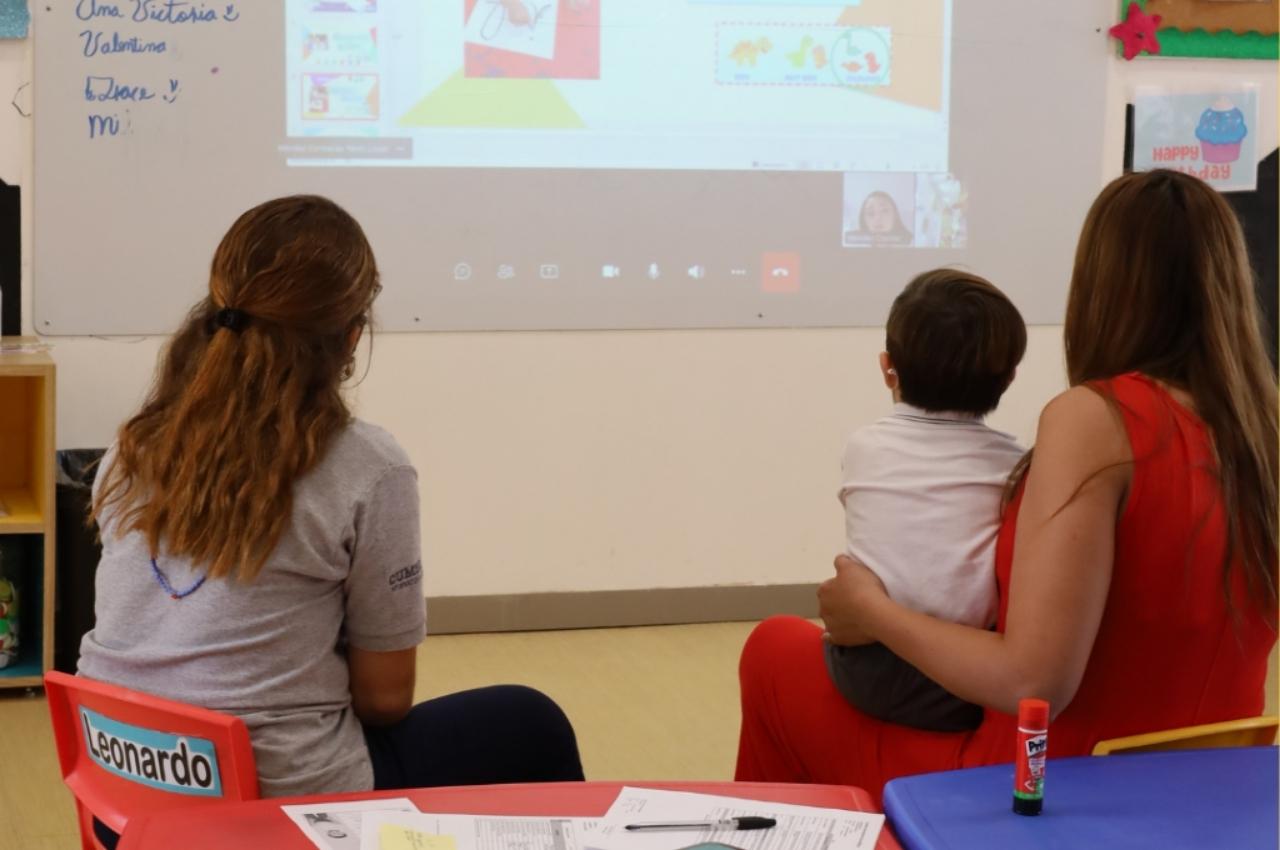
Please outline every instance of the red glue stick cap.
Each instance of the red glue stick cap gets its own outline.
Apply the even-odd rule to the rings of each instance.
[[[1033,698],[1024,698],[1019,701],[1018,720],[1018,727],[1035,730],[1047,729],[1049,718],[1049,705],[1045,700]]]

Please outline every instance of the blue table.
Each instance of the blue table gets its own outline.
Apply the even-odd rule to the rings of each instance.
[[[1141,848],[1204,850],[1275,850],[1280,842],[1277,825],[1278,755],[1276,747],[1209,749],[1049,760],[1046,770],[1044,813],[1034,818],[1011,813],[1012,764],[902,778],[888,783],[883,796],[885,812],[904,850],[1103,850]]]

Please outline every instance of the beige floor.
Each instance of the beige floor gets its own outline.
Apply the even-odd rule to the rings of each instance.
[[[470,687],[506,682],[526,684],[542,689],[562,705],[574,723],[589,779],[732,778],[738,721],[736,668],[738,653],[752,624],[710,624],[689,626],[495,635],[434,636],[419,650],[419,700]],[[70,797],[61,783],[44,698],[0,695],[0,850],[74,850],[79,846]]]
[[[419,699],[470,687],[509,681],[528,684],[547,692],[565,708],[577,730],[587,775],[592,779],[726,779],[731,777],[738,724],[736,660],[751,624],[711,624],[688,626],[521,634],[440,636],[430,638],[419,652]],[[70,797],[61,784],[44,699],[10,694],[0,698],[0,850],[74,850],[79,846]],[[1277,711],[1275,659],[1273,655],[1267,702],[1269,714]]]

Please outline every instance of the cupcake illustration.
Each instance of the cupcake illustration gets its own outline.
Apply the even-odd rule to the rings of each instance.
[[[1231,163],[1239,160],[1241,144],[1247,133],[1243,112],[1226,97],[1219,97],[1211,106],[1202,112],[1195,134],[1200,143],[1203,160],[1208,163]]]

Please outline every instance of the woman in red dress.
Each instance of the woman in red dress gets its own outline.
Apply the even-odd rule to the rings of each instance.
[[[996,566],[1000,606],[996,632],[936,620],[893,603],[870,569],[842,555],[818,594],[828,640],[841,645],[878,641],[956,695],[986,707],[983,725],[968,733],[930,733],[874,720],[851,707],[831,685],[824,666],[821,628],[799,618],[775,617],[757,627],[744,648],[740,668],[743,715],[736,779],[851,784],[879,795],[885,782],[901,775],[1012,761],[1017,701],[1031,696],[1048,699],[1054,718],[1049,738],[1051,757],[1085,755],[1101,739],[1256,715],[1262,710],[1268,654],[1276,641],[1278,389],[1261,341],[1252,278],[1238,222],[1220,194],[1193,178],[1167,170],[1122,176],[1104,189],[1087,216],[1076,255],[1064,331],[1070,389],[1050,402],[1040,417],[1033,462],[1022,467],[997,540]]]

